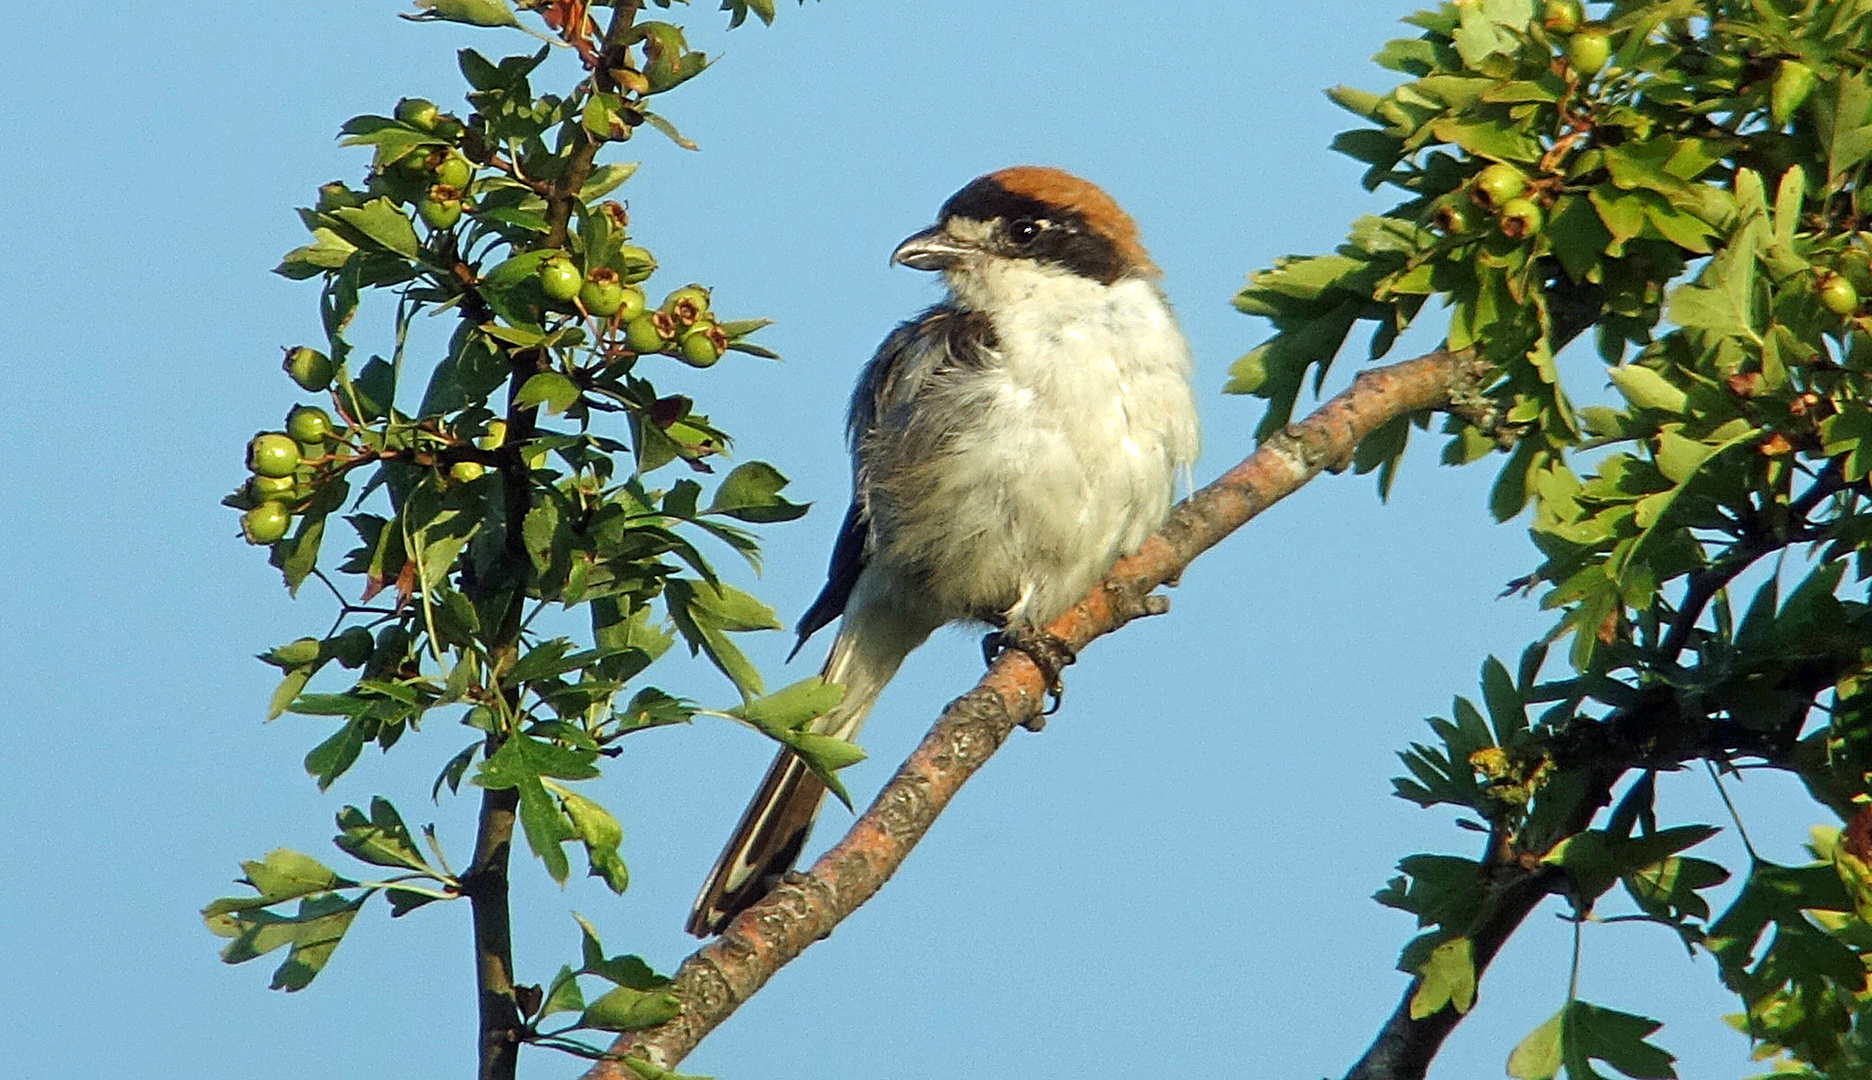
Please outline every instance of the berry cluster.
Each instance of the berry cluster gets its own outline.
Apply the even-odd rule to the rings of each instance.
[[[317,467],[330,458],[328,445],[335,434],[331,416],[321,407],[301,405],[293,407],[287,415],[283,431],[258,432],[247,445],[246,458],[250,476],[243,489],[246,505],[241,521],[243,535],[250,544],[267,545],[283,539],[292,525],[294,508],[307,498],[315,481]],[[330,361],[310,348],[300,347],[288,350],[286,368],[296,381],[305,387],[322,370],[329,380]]]

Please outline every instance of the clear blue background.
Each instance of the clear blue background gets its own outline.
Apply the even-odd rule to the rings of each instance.
[[[0,202],[0,359],[10,399],[0,453],[1,853],[2,1059],[15,1077],[461,1077],[471,1073],[472,982],[465,907],[439,904],[392,924],[375,905],[307,992],[266,991],[270,961],[225,968],[195,913],[252,857],[281,844],[329,858],[332,812],[384,792],[466,861],[473,800],[428,801],[429,778],[464,738],[441,720],[319,795],[298,764],[328,725],[305,717],[259,723],[272,678],[251,653],[326,626],[330,607],[313,589],[294,603],[216,501],[242,479],[241,444],[293,403],[278,347],[317,337],[315,289],[267,273],[304,234],[291,212],[325,179],[362,177],[364,154],[334,145],[337,124],[415,93],[459,106],[453,50],[528,51],[518,34],[399,22],[389,0],[260,5],[202,0],[184,5],[13,5],[0,44],[0,118],[11,186]],[[1395,755],[1495,651],[1509,657],[1549,624],[1531,601],[1496,597],[1532,560],[1521,525],[1490,525],[1483,504],[1492,468],[1440,469],[1431,439],[1414,446],[1388,506],[1365,477],[1322,478],[1193,566],[1169,614],[1097,643],[1071,673],[1067,706],[1042,735],[1016,733],[874,902],[780,975],[684,1065],[727,1078],[1342,1074],[1406,986],[1392,965],[1410,920],[1368,900],[1406,852],[1475,852],[1475,837],[1388,795]],[[1331,84],[1388,85],[1368,59],[1408,9],[1393,0],[1096,4],[1052,0],[887,4],[827,0],[729,34],[706,2],[678,16],[720,64],[660,105],[704,150],[690,155],[647,131],[621,154],[645,165],[626,189],[637,237],[663,260],[655,285],[709,282],[723,313],[772,316],[781,365],[736,357],[704,376],[673,369],[664,382],[699,394],[745,455],[776,461],[817,508],[804,522],[769,529],[766,577],[749,585],[791,619],[814,595],[847,492],[839,425],[851,378],[888,327],[937,295],[931,277],[885,266],[887,253],[969,177],[1013,162],[1055,163],[1101,182],[1139,219],[1197,353],[1207,479],[1246,453],[1260,403],[1219,394],[1227,364],[1267,331],[1227,306],[1244,273],[1288,252],[1330,249],[1353,215],[1382,207],[1325,143],[1349,121],[1318,92]],[[572,908],[667,971],[692,947],[678,929],[688,902],[770,752],[769,743],[724,721],[636,737],[596,792],[621,813],[634,885],[621,901],[582,881],[562,891],[521,857],[517,941],[521,978],[540,982],[577,950]],[[1736,1005],[1665,930],[1617,924],[1587,928],[1582,993],[1594,1002],[1659,1015],[1683,1076],[1747,1076],[1747,1043],[1714,1019]],[[1569,934],[1549,906],[1506,949],[1433,1075],[1498,1076],[1509,1047],[1562,1003]],[[849,784],[867,799],[942,706],[978,676],[976,640],[953,632],[918,653],[880,703]],[[1737,795],[1764,853],[1791,860],[1816,810],[1775,810],[1794,786],[1752,777]],[[1706,777],[1690,773],[1662,784],[1663,815],[1723,824]],[[698,664],[657,669],[667,687],[721,705],[729,690]],[[813,659],[782,670],[786,634],[748,646],[776,685],[811,671]],[[574,1076],[577,1062],[536,1052],[522,1066],[529,1078]],[[1588,359],[1573,366],[1589,397],[1604,381]],[[563,59],[535,85],[569,85]],[[1739,859],[1732,829],[1709,849]]]

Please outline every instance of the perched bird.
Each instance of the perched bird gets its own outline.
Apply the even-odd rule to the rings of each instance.
[[[1057,169],[1020,165],[977,178],[944,203],[936,225],[906,239],[891,255],[892,263],[943,273],[948,297],[891,333],[861,374],[848,413],[855,493],[832,555],[828,583],[798,625],[799,643],[843,614],[821,675],[845,687],[841,703],[815,722],[814,731],[850,740],[905,656],[941,625],[965,619],[997,628],[999,641],[1032,653],[1055,686],[1064,645],[1042,631],[1160,525],[1198,448],[1198,426],[1189,380],[1189,352],[1130,217],[1100,188]],[[782,749],[702,888],[686,926],[697,937],[719,933],[735,915],[764,896],[797,860],[826,789],[789,750]]]

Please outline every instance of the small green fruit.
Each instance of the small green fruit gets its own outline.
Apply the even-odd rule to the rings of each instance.
[[[245,512],[240,520],[243,534],[248,543],[256,545],[270,544],[283,539],[291,526],[291,515],[280,502],[263,502]]]
[[[579,292],[580,302],[588,314],[603,319],[609,319],[619,312],[625,301],[626,289],[616,271],[600,266],[589,273]]]
[[[400,625],[392,624],[380,631],[375,642],[365,670],[368,677],[381,677],[395,670],[408,658],[412,637],[410,633]]]
[[[1784,127],[1810,96],[1815,82],[1815,74],[1811,68],[1796,60],[1788,59],[1779,62],[1770,90],[1770,107],[1771,119],[1776,127]]]
[[[678,357],[692,367],[705,368],[712,366],[720,359],[724,348],[724,339],[719,329],[712,323],[703,323],[694,327],[681,337]]]
[[[1817,293],[1819,301],[1827,310],[1835,315],[1843,317],[1849,316],[1857,312],[1860,302],[1858,292],[1846,277],[1836,274],[1830,274],[1821,281]]]
[[[389,163],[383,171],[386,175],[403,182],[420,184],[425,187],[432,181],[435,165],[439,163],[444,152],[441,148],[430,146],[418,146],[408,151]]]
[[[335,372],[335,367],[330,359],[323,353],[306,346],[286,348],[283,368],[296,384],[306,391],[316,392],[324,390],[328,387]]]
[[[428,100],[420,98],[403,98],[396,104],[394,115],[397,120],[423,131],[429,131],[433,129],[439,116],[439,110],[436,104]]]
[[[1481,170],[1472,181],[1472,190],[1477,201],[1488,208],[1498,208],[1513,199],[1525,195],[1529,187],[1529,182],[1523,174],[1512,166],[1502,163],[1494,163]]]
[[[463,205],[458,188],[439,184],[432,187],[418,206],[418,213],[425,224],[434,231],[443,231],[453,227],[462,217]]]
[[[247,486],[249,494],[255,503],[273,501],[285,503],[291,500],[297,485],[293,476],[273,477],[256,475],[249,478]]]
[[[451,152],[434,170],[434,179],[437,184],[456,189],[458,193],[467,189],[471,182],[473,175],[472,168],[464,157]]]
[[[369,660],[375,644],[373,637],[368,630],[360,626],[352,626],[343,631],[337,638],[332,639],[331,654],[343,667],[353,669],[361,666]]]
[[[1458,197],[1440,203],[1433,212],[1432,224],[1441,233],[1452,236],[1469,234],[1476,231],[1479,223],[1474,205],[1469,200]]]
[[[647,313],[638,316],[626,324],[625,341],[629,348],[641,354],[653,353],[662,350],[667,340],[662,330],[657,313]]]
[[[320,444],[332,434],[332,424],[330,416],[323,409],[312,406],[297,406],[289,412],[286,423],[286,431],[295,441],[305,444]]]
[[[577,268],[571,260],[563,256],[554,256],[543,261],[538,268],[538,278],[541,288],[548,300],[557,304],[570,302],[579,293],[582,283],[582,278]]]
[[[644,314],[647,309],[647,299],[640,288],[628,285],[623,287],[623,298],[614,317],[615,321],[621,324],[629,322]]]
[[[1518,239],[1536,235],[1544,225],[1544,215],[1539,205],[1530,199],[1519,197],[1504,202],[1499,210],[1498,227],[1505,236]]]
[[[301,461],[298,443],[284,433],[273,432],[257,435],[250,443],[248,449],[248,464],[251,471],[259,476],[278,478],[290,477]]]
[[[1584,19],[1583,10],[1578,0],[1545,0],[1542,9],[1542,23],[1546,30],[1561,35],[1571,34],[1578,29]]]
[[[335,180],[322,185],[318,188],[317,211],[328,212],[336,209],[360,206],[368,199],[364,194],[351,190],[344,182]]]
[[[678,327],[688,327],[696,324],[709,310],[709,290],[698,284],[691,284],[671,291],[659,309],[671,317]]]
[[[1599,72],[1610,61],[1611,45],[1609,34],[1603,28],[1589,27],[1575,32],[1568,38],[1564,48],[1564,54],[1569,65],[1581,75],[1590,76]]]
[[[479,462],[466,460],[454,463],[450,468],[450,475],[452,479],[462,482],[470,482],[481,478],[486,472],[485,466]]]
[[[626,244],[619,248],[619,264],[621,277],[626,284],[637,284],[651,276],[657,267],[657,262],[648,250],[638,246]]]

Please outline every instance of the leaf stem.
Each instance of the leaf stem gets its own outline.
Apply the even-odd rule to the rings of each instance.
[[[1576,909],[1571,919],[1572,927],[1571,957],[1566,1001],[1570,1004],[1577,1000],[1582,938],[1582,925],[1586,916]]]
[[[1714,765],[1709,758],[1704,758],[1704,765],[1714,785],[1734,824],[1752,863],[1759,863],[1763,861],[1752,844],[1745,827]]]

